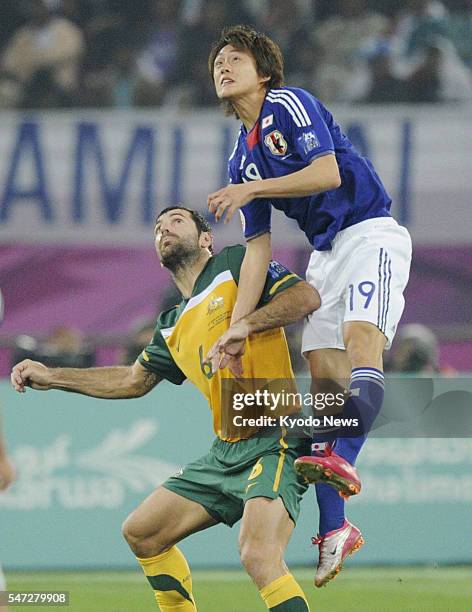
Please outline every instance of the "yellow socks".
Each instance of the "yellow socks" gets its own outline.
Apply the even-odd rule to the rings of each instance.
[[[192,581],[188,564],[184,556],[178,548],[175,546],[166,552],[151,558],[137,558],[143,569],[145,574],[155,593],[156,600],[162,612],[197,612],[192,592]],[[309,612],[308,604],[302,589],[291,574],[286,574],[276,579],[260,591],[261,596],[268,609],[274,612]]]
[[[274,612],[309,612],[308,603],[301,588],[294,578],[291,574],[287,574],[278,578],[263,588],[260,592],[261,596],[265,603],[268,609]]]
[[[137,558],[143,569],[145,574],[155,593],[156,600],[162,612],[197,612],[192,593],[192,580],[189,567],[185,558],[181,551],[175,545],[172,548],[161,554],[151,558]]]

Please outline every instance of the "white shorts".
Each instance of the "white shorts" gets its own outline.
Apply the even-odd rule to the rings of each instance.
[[[330,251],[312,251],[306,275],[307,281],[319,291],[322,306],[305,320],[302,342],[302,352],[325,348],[345,349],[343,338],[343,323],[347,321],[367,321],[377,326],[387,338],[386,349],[390,347],[404,308],[403,292],[408,281],[411,259],[411,239],[407,230],[390,217],[366,220],[339,232],[335,238]]]

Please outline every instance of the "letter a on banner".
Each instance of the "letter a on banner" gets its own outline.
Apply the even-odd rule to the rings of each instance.
[[[38,123],[30,121],[23,121],[18,128],[17,137],[12,154],[10,167],[6,178],[4,192],[0,202],[0,222],[4,222],[9,219],[13,202],[27,200],[39,206],[41,216],[44,221],[49,222],[53,221],[53,213],[46,186],[43,158],[40,144]],[[32,176],[29,187],[21,186],[20,183],[25,183],[24,174]],[[30,168],[26,168],[29,161]]]

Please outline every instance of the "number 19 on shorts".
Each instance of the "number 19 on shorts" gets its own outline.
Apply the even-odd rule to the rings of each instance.
[[[376,284],[371,281],[362,281],[356,285],[350,284],[348,288],[349,294],[349,310],[352,312],[360,307],[364,309],[368,309],[376,289]]]

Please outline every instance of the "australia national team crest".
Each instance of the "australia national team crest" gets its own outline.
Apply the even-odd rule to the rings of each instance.
[[[264,144],[268,147],[272,154],[281,156],[286,154],[287,148],[287,143],[282,134],[279,130],[274,130],[266,135],[264,139]]]
[[[207,309],[207,313],[209,314],[214,312],[224,307],[224,298],[221,296],[215,296],[210,299]]]

